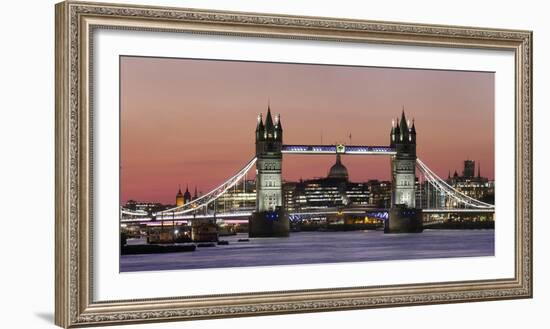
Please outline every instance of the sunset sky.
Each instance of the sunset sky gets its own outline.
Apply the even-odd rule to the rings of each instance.
[[[417,155],[442,178],[446,178],[449,170],[461,173],[464,159],[472,159],[481,164],[482,176],[494,178],[494,73],[295,64],[132,57],[121,57],[121,204],[130,199],[170,204],[175,202],[178,185],[205,192],[220,184],[244,166],[254,155],[254,136],[258,112],[266,114],[268,101],[274,114],[280,113],[284,132],[284,144],[320,144],[349,143],[350,133],[354,145],[388,145],[392,118],[399,116],[403,105],[408,118],[415,119],[417,134]],[[283,155],[283,178],[288,181],[325,176],[336,156],[311,156]],[[351,182],[390,178],[389,157],[348,155],[341,158],[348,169]]]

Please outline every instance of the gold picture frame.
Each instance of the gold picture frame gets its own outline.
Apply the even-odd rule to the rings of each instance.
[[[56,5],[56,134],[56,166],[55,289],[55,323],[63,327],[214,318],[342,310],[505,299],[530,298],[533,290],[532,265],[532,32],[526,31],[386,22],[263,14],[66,1]],[[152,299],[92,302],[92,192],[91,108],[90,59],[91,35],[97,27],[116,29],[156,31],[185,32],[278,38],[379,43],[402,45],[424,45],[456,48],[509,50],[515,52],[515,271],[514,278],[457,282],[446,282],[368,287],[355,287],[259,293],[248,293],[193,297],[156,298]]]

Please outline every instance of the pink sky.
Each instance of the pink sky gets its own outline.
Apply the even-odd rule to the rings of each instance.
[[[392,118],[399,116],[403,105],[408,118],[415,119],[417,131],[417,155],[436,173],[445,178],[449,170],[461,173],[464,159],[472,159],[481,164],[482,176],[494,178],[494,73],[360,67],[155,58],[121,57],[121,204],[130,199],[174,204],[178,185],[205,192],[224,181],[245,165],[254,155],[254,134],[257,115],[266,112],[268,99],[274,114],[280,113],[284,131],[284,144],[320,144],[322,136],[324,144],[339,142],[349,143],[349,133],[355,145],[388,145]],[[335,160],[335,156],[308,156],[284,155],[283,174],[285,181],[325,176]],[[341,157],[353,181],[365,181],[369,179],[390,179],[389,158],[384,156],[348,156]]]

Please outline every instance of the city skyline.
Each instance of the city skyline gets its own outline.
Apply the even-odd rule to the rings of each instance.
[[[127,205],[128,201],[146,204],[152,204],[156,203],[164,205],[176,205],[177,201],[176,200],[178,196],[183,197],[189,192],[189,199],[185,203],[194,200],[202,195],[205,192],[201,190],[196,186],[191,186],[188,184],[178,184],[177,188],[175,191],[173,199],[166,202],[157,202],[157,200],[141,200],[132,198],[128,198],[123,205]],[[448,176],[440,177],[443,179],[447,179],[448,182],[457,179],[466,179],[471,178],[475,180],[476,178],[488,179],[488,178],[480,174],[480,170],[476,169],[473,176],[469,177],[464,173],[465,168],[453,171],[449,171]],[[295,181],[284,180],[284,184],[293,184],[300,183],[317,182],[321,179],[325,179],[331,174],[327,171],[327,175],[323,176],[315,177],[301,178]],[[376,182],[381,183],[391,183],[390,179],[385,180],[376,178],[372,178],[365,181],[353,181],[353,183],[359,183],[368,184]],[[253,192],[249,189],[248,191],[250,182],[254,183],[254,179],[247,179],[247,193]],[[237,184],[236,188],[238,194],[242,189],[242,184]],[[323,157],[332,156],[336,158],[336,155],[327,155]],[[474,160],[466,160],[463,162],[470,161],[476,161]],[[341,158],[346,156],[340,154]],[[342,160],[342,163],[345,167],[345,164]],[[334,164],[333,162],[331,168]]]
[[[335,144],[388,145],[392,118],[396,118],[404,107],[408,116],[415,119],[418,132],[418,155],[443,178],[457,170],[460,174],[463,161],[467,159],[475,160],[483,176],[494,179],[494,73],[315,65],[128,57],[121,57],[121,204],[130,199],[173,203],[179,185],[205,192],[222,182],[243,166],[254,154],[254,132],[257,114],[264,113],[269,103],[274,114],[280,113],[285,133],[284,144]],[[307,156],[285,155],[283,178],[288,181],[326,176],[335,156]],[[389,158],[380,156],[354,156],[341,157],[350,171],[350,181],[386,180],[390,179]]]

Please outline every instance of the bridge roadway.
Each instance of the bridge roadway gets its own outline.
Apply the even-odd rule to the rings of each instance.
[[[282,145],[282,154],[334,154],[336,153],[353,155],[354,154],[388,155],[392,155],[396,154],[395,149],[387,146],[374,146],[352,145],[346,145],[341,144],[337,145]]]
[[[129,224],[136,223],[163,222],[184,221],[206,219],[237,219],[252,216],[252,210],[248,210],[246,211],[210,214],[180,215],[172,216],[168,215],[154,220],[151,216],[141,218],[121,219],[121,223]],[[362,214],[382,212],[387,213],[390,209],[382,208],[350,208],[341,210],[331,208],[333,209],[327,209],[307,211],[292,213],[288,215],[293,217],[302,216],[326,215],[339,214]],[[423,213],[428,214],[470,213],[494,213],[494,209],[487,209],[483,208],[477,209],[452,209],[444,208],[442,209],[422,209]]]
[[[249,216],[252,211],[244,213],[240,212],[224,214],[212,214],[198,215],[196,211],[200,208],[206,209],[208,205],[216,200],[241,180],[246,178],[248,171],[253,167],[257,160],[257,157],[253,157],[239,172],[217,187],[206,194],[191,202],[184,205],[160,211],[149,218],[147,214],[133,212],[123,209],[122,215],[128,215],[123,221],[129,222],[136,221],[140,219],[151,220],[154,215],[162,221],[163,216],[167,216],[167,220],[187,220],[195,218],[237,218],[245,216]],[[425,213],[469,213],[493,212],[494,206],[474,199],[456,190],[438,176],[432,171],[419,159],[417,159],[417,167],[422,172],[429,183],[442,194],[452,198],[460,204],[468,206],[470,208],[450,209],[424,209]],[[336,145],[282,145],[282,153],[293,154],[363,154],[393,155],[396,154],[396,149],[389,146],[380,146],[350,145],[338,144]],[[297,216],[301,215],[328,214],[333,214],[342,211],[338,210],[329,211],[323,208],[320,212],[312,213],[305,213],[291,214]],[[349,209],[345,212],[351,213]]]

